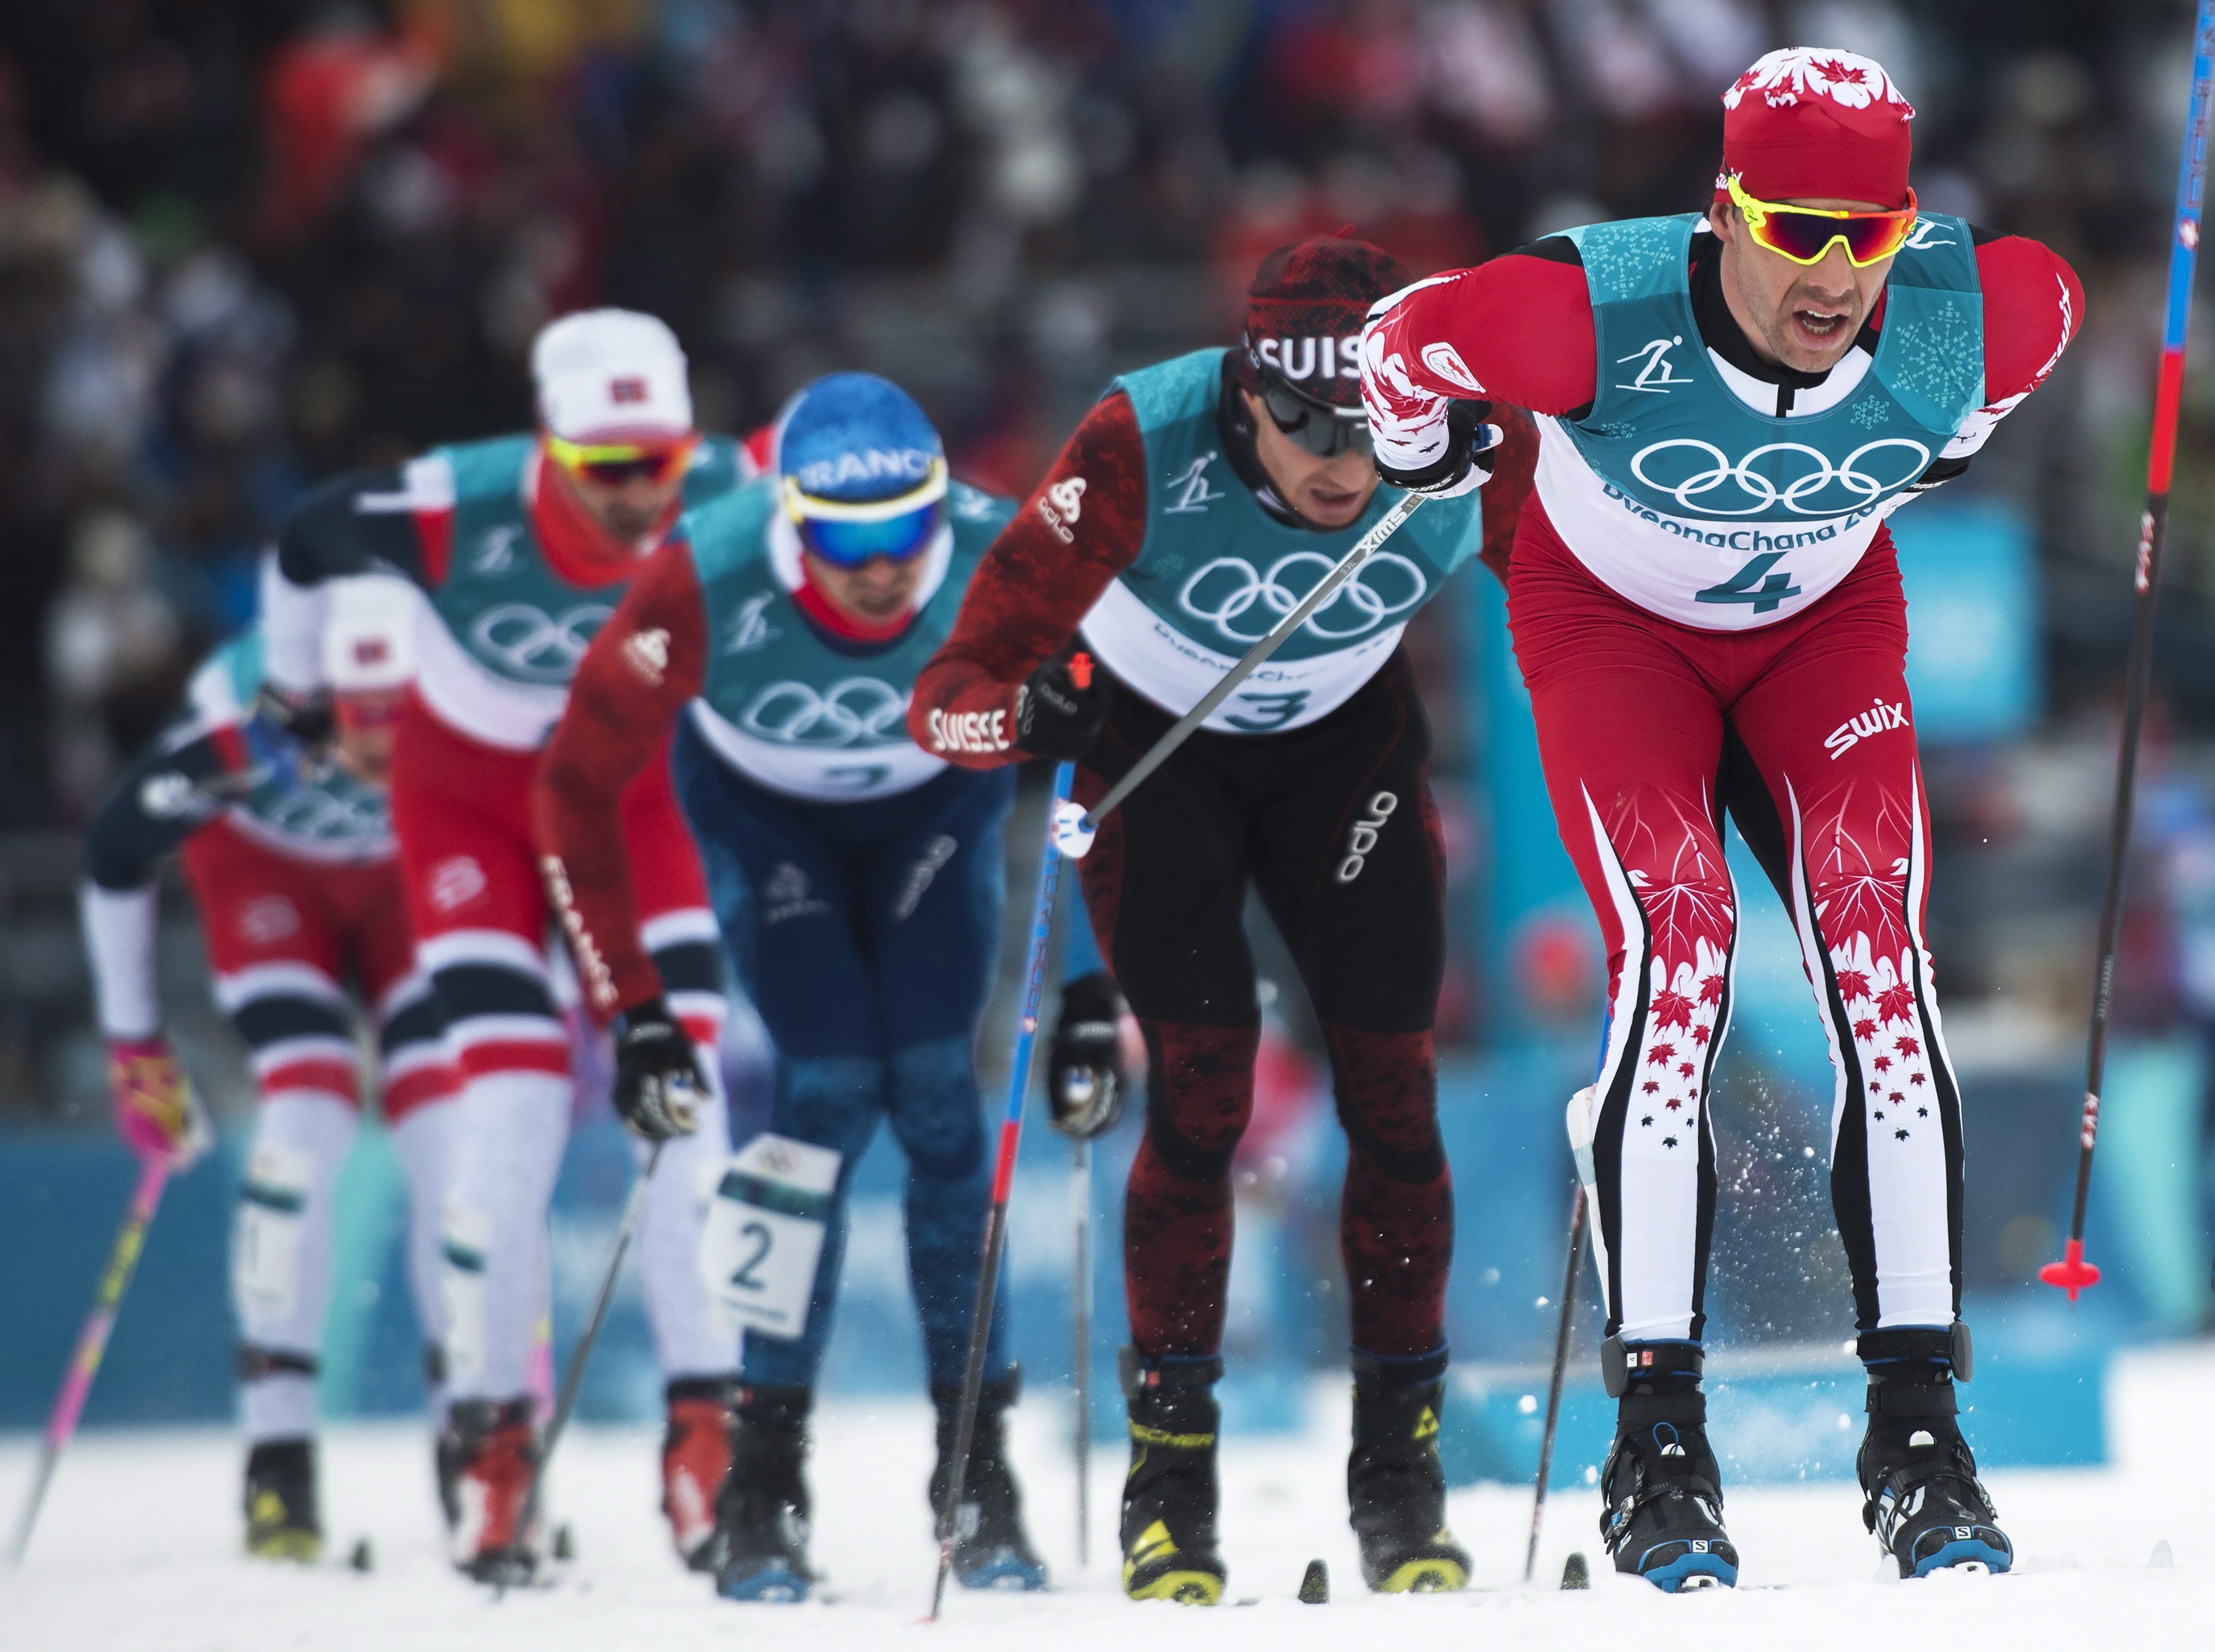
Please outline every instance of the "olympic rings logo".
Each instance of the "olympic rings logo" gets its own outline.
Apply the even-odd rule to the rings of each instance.
[[[582,604],[555,617],[531,604],[506,603],[487,610],[471,626],[470,641],[478,654],[511,676],[527,682],[567,685],[597,632],[612,614],[612,607],[600,604]]]
[[[1212,624],[1225,636],[1244,644],[1257,642],[1298,605],[1336,563],[1335,559],[1314,550],[1288,552],[1260,574],[1242,557],[1222,556],[1207,562],[1189,577],[1179,593],[1179,605],[1193,617]],[[1427,592],[1427,578],[1414,562],[1395,553],[1377,552],[1304,622],[1302,629],[1327,642],[1357,638],[1420,605]],[[1285,577],[1299,568],[1312,568],[1314,576],[1295,590]],[[1236,623],[1251,614],[1249,630]]]
[[[1907,438],[1876,439],[1853,451],[1837,467],[1818,449],[1795,442],[1776,442],[1758,446],[1734,463],[1714,444],[1684,437],[1661,441],[1641,450],[1631,462],[1632,475],[1648,488],[1673,498],[1681,508],[1710,517],[1753,517],[1781,508],[1803,517],[1835,516],[1868,506],[1911,482],[1928,467],[1932,455],[1924,444]],[[1647,461],[1669,449],[1690,449],[1713,462],[1673,484],[1647,474]],[[1860,460],[1886,447],[1908,450],[1912,457],[1903,473],[1889,481],[1860,470]],[[1766,455],[1801,455],[1815,467],[1783,483],[1755,467]],[[1751,505],[1727,504],[1706,497],[1729,484],[1737,490],[1730,498],[1752,500]],[[1844,489],[1844,497],[1817,498],[1834,488]]]
[[[838,680],[820,694],[808,685],[795,681],[780,682],[762,691],[748,706],[739,720],[744,731],[775,743],[833,749],[902,739],[910,696],[874,678],[856,677]]]

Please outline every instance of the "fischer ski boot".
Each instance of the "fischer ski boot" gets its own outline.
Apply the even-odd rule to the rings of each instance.
[[[795,1603],[807,1600],[815,1579],[807,1555],[811,1507],[804,1471],[813,1390],[799,1386],[742,1386],[738,1391],[728,1474],[717,1504],[718,1594],[734,1601]]]
[[[311,1439],[296,1438],[257,1442],[249,1451],[244,1474],[245,1545],[248,1554],[261,1558],[312,1564],[321,1557],[322,1533],[318,1512],[316,1449]]]
[[[504,1403],[478,1400],[457,1401],[451,1406],[448,1425],[452,1460],[458,1465],[457,1515],[452,1531],[454,1560],[457,1569],[477,1581],[503,1585],[528,1579],[537,1570],[536,1520],[527,1513],[540,1459],[532,1400],[526,1395]],[[524,1529],[528,1517],[533,1529]]]
[[[1020,1391],[1020,1371],[1011,1371],[1002,1379],[982,1385],[964,1477],[962,1504],[956,1513],[953,1572],[965,1588],[1034,1592],[1048,1587],[1048,1569],[1029,1543],[1022,1525],[1020,1491],[1006,1455],[1005,1415]],[[942,1518],[957,1440],[960,1388],[958,1385],[932,1386],[931,1396],[936,1412],[936,1461],[928,1486],[934,1521]]]
[[[1697,1343],[1673,1342],[1626,1343],[1611,1336],[1603,1347],[1603,1372],[1610,1394],[1618,1400],[1618,1432],[1600,1477],[1604,1505],[1599,1528],[1618,1571],[1642,1576],[1666,1592],[1736,1584],[1739,1558],[1723,1526],[1720,1470],[1705,1434],[1705,1401],[1698,1385],[1703,1360]]]
[[[1868,1372],[1868,1430],[1857,1459],[1858,1479],[1865,1494],[1864,1521],[1905,1577],[1919,1577],[1946,1568],[2004,1573],[2012,1566],[2012,1544],[1997,1526],[1996,1509],[1976,1474],[1975,1460],[1958,1426],[1954,1382],[1969,1380],[1973,1363],[1967,1325],[1957,1321],[1950,1329],[1904,1328],[1863,1332],[1856,1348]]]
[[[716,1501],[729,1471],[730,1382],[725,1378],[697,1378],[673,1380],[667,1388],[667,1420],[662,1452],[663,1512],[669,1520],[677,1552],[690,1570],[709,1573],[720,1571],[720,1551],[717,1544]]]
[[[1120,1525],[1124,1592],[1133,1600],[1169,1600],[1188,1605],[1218,1605],[1228,1575],[1217,1544],[1219,1410],[1212,1390],[1224,1370],[1219,1356],[1151,1365],[1127,1346],[1122,1352],[1122,1384],[1128,1408],[1132,1456],[1122,1502]]]
[[[1456,1592],[1467,1585],[1470,1560],[1445,1523],[1445,1481],[1437,1445],[1445,1389],[1445,1352],[1414,1359],[1384,1360],[1358,1352],[1353,1354],[1353,1444],[1347,1469],[1351,1523],[1359,1542],[1364,1581],[1375,1593]]]

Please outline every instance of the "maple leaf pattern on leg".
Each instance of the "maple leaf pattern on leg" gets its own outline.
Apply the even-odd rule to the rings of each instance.
[[[1844,823],[1853,795],[1849,787],[1823,801],[1807,823],[1806,843],[1814,914],[1852,1039],[1838,1053],[1856,1064],[1870,1121],[1887,1128],[1870,1131],[1872,1140],[1911,1141],[1916,1132],[1884,1111],[1930,1083],[1930,1059],[1921,1035],[1924,1023],[1917,988],[1916,943],[1905,920],[1910,847],[1916,837],[1911,804],[1889,797],[1879,803],[1872,827],[1859,834]],[[1925,955],[1920,979],[1927,986],[1931,972]]]
[[[1637,1076],[1634,1088],[1642,1102],[1626,1135],[1657,1157],[1682,1157],[1689,1146],[1696,1156],[1708,1060],[1727,1007],[1729,958],[1736,920],[1734,896],[1709,798],[1687,800],[1645,795],[1620,807],[1607,831],[1646,921],[1652,949],[1645,960],[1647,1016],[1623,1059]],[[1637,967],[1637,960],[1625,958],[1617,967]]]

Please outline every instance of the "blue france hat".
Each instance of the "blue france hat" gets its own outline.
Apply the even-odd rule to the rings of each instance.
[[[942,439],[919,405],[900,387],[874,373],[850,372],[826,376],[803,388],[788,404],[778,424],[777,461],[790,489],[808,501],[849,506],[902,501],[918,506],[943,494],[946,474]]]

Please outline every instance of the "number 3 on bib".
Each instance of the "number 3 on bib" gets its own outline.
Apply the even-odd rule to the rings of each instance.
[[[832,1151],[767,1133],[756,1138],[723,1167],[700,1234],[699,1273],[711,1299],[729,1324],[783,1338],[798,1337],[805,1330],[841,1158]]]
[[[1252,715],[1228,715],[1224,720],[1231,726],[1247,732],[1267,732],[1282,728],[1301,714],[1310,697],[1310,691],[1303,689],[1275,693],[1239,693],[1233,697],[1240,704],[1252,708]]]

